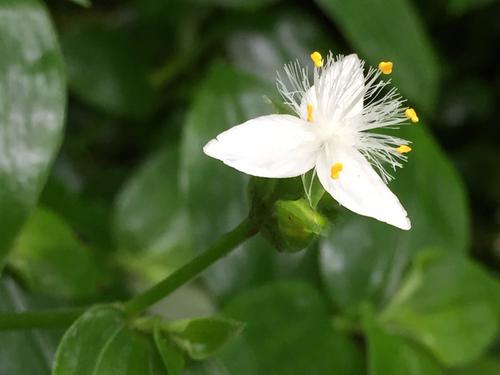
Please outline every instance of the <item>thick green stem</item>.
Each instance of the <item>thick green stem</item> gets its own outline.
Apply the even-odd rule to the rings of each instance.
[[[219,259],[226,255],[247,239],[257,233],[256,229],[248,219],[246,219],[234,229],[221,237],[204,252],[171,274],[162,281],[143,293],[133,298],[124,304],[125,311],[129,316],[137,314],[141,312],[162,299],[187,282],[199,274]]]
[[[5,330],[30,329],[37,328],[64,328],[72,324],[86,309],[74,308],[76,309],[62,310],[56,310],[34,311],[15,313],[0,313],[0,331]]]

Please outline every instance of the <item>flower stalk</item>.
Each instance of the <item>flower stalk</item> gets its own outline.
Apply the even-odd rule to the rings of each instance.
[[[246,219],[231,231],[223,235],[204,252],[171,274],[162,281],[130,300],[124,304],[125,312],[128,316],[133,316],[138,314],[165,297],[209,267],[218,260],[228,254],[246,240],[256,234],[258,231],[256,227],[249,219]]]
[[[134,297],[123,304],[124,312],[130,317],[137,315],[170,294],[178,288],[198,275],[214,263],[229,253],[258,232],[257,226],[250,219],[246,219],[231,231],[223,235],[205,251],[165,278],[165,279],[144,292]],[[0,313],[0,331],[5,330],[44,328],[64,328],[72,324],[86,309],[81,307],[75,309],[61,310],[32,311],[17,313]]]

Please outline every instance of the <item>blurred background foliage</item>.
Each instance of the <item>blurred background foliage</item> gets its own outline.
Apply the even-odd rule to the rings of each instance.
[[[167,320],[215,315],[246,323],[243,328],[219,319],[151,332],[128,323],[113,308],[91,309],[72,326],[61,342],[63,330],[0,332],[0,374],[130,374],[375,374],[500,374],[498,323],[500,316],[500,153],[497,109],[499,102],[500,2],[493,0],[130,0],[126,1],[0,0],[0,264],[3,268],[0,284],[0,311],[79,306],[122,300],[162,279],[237,224],[248,212],[247,177],[203,155],[202,146],[219,132],[255,116],[275,111],[271,103],[279,98],[274,83],[276,71],[293,58],[308,64],[310,51],[357,53],[374,66],[381,60],[394,61],[393,82],[418,110],[422,123],[401,130],[415,145],[409,161],[391,184],[412,218],[413,228],[408,233],[345,211],[325,196],[321,202],[331,223],[328,231],[301,253],[279,253],[259,235],[205,272],[202,279],[185,286],[153,309]],[[73,368],[71,358],[81,359],[81,368]]]

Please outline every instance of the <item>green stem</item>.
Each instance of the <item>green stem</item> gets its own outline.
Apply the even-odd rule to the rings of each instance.
[[[162,299],[187,282],[196,276],[222,257],[226,255],[247,239],[257,233],[256,229],[248,219],[246,219],[234,229],[221,237],[204,252],[196,257],[145,292],[133,298],[124,304],[126,314],[130,316],[138,314]]]
[[[27,329],[40,328],[64,328],[72,324],[86,309],[74,308],[76,309],[62,310],[56,310],[34,311],[15,313],[0,313],[0,331],[5,330]]]

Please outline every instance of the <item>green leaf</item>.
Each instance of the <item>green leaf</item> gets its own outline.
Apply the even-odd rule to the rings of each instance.
[[[59,338],[59,332],[54,332],[31,330],[24,330],[22,331],[4,331],[0,332],[0,373],[3,375],[16,375],[20,374],[39,375],[46,375],[50,374],[52,360]],[[21,312],[34,307],[31,301],[12,279],[8,278],[4,278],[0,280],[0,312]]]
[[[453,375],[498,375],[500,372],[500,359],[497,357],[486,357],[478,360],[474,362],[467,366],[449,371],[448,374]]]
[[[0,268],[13,239],[27,216],[36,203],[48,171],[61,140],[66,99],[65,85],[61,55],[54,30],[45,8],[38,0],[10,0],[0,2],[0,43],[3,52],[0,64],[0,220]]]
[[[216,360],[207,360],[200,362],[192,362],[188,367],[183,375],[231,375],[225,367],[220,361]]]
[[[127,181],[118,195],[115,205],[113,220],[113,227],[115,243],[120,251],[118,256],[119,262],[126,266],[129,270],[152,282],[158,281],[187,261],[192,255],[190,244],[187,213],[180,197],[177,178],[179,157],[177,148],[169,147],[158,151],[144,162],[136,172]]]
[[[426,246],[434,245],[439,246],[445,251],[455,254],[464,254],[468,248],[469,236],[468,213],[464,191],[457,173],[422,124],[417,126],[406,126],[392,134],[411,140],[414,151],[409,156],[409,160],[404,167],[395,174],[396,179],[389,184],[389,188],[395,192],[407,210],[412,223],[412,230],[403,231],[372,219],[351,213],[342,209],[329,237],[321,242],[322,273],[332,300],[344,310],[355,310],[360,302],[367,299],[378,305],[387,301],[394,293],[400,282],[404,271],[415,254]]]
[[[381,314],[381,320],[386,327],[409,336],[428,347],[437,358],[445,364],[451,366],[463,365],[479,357],[496,337],[498,326],[499,309],[498,298],[500,290],[500,284],[477,265],[462,256],[449,254],[445,255],[436,251],[429,251],[419,254],[413,267],[392,301]]]
[[[310,53],[315,50],[328,51],[329,49],[336,50],[336,41],[332,40],[330,32],[316,19],[303,8],[290,7],[286,8],[281,7],[275,10],[270,10],[254,18],[242,17],[236,21],[239,25],[233,28],[228,38],[226,49],[231,63],[244,71],[274,83],[276,79],[277,71],[281,70],[285,64],[297,60],[302,64],[306,66],[311,64]],[[273,104],[282,112],[290,111],[289,107],[283,105],[283,101],[280,97],[275,103],[273,99]]]
[[[396,336],[384,331],[375,320],[371,312],[366,311],[363,318],[363,324],[365,333],[367,337],[368,352],[369,372],[370,375],[398,375],[402,374],[421,375],[438,375],[443,373],[434,360],[420,348],[406,339],[401,337]]]
[[[141,46],[130,30],[113,28],[93,22],[86,22],[74,25],[62,34],[62,45],[67,67],[68,80],[71,91],[82,101],[97,108],[113,115],[134,119],[143,119],[149,116],[156,108],[158,104],[158,95],[154,90],[149,80],[150,69],[141,50]]]
[[[331,325],[327,307],[318,292],[306,284],[294,282],[280,282],[241,293],[228,303],[223,311],[226,316],[248,323],[241,335],[223,351],[220,357],[230,373],[241,375],[277,374],[303,374],[314,375],[335,374],[339,375],[363,373],[363,362],[353,343],[346,337],[335,331]]]
[[[370,64],[376,66],[381,60],[388,60],[394,63],[393,77],[395,85],[406,95],[423,110],[430,111],[435,104],[438,92],[439,76],[438,62],[429,38],[424,29],[422,21],[409,0],[316,0],[328,16],[332,18],[358,53],[367,58]]]
[[[90,250],[81,243],[64,221],[53,212],[39,208],[35,210],[21,231],[15,241],[13,250],[8,260],[20,275],[31,290],[52,296],[74,299],[88,298],[97,295],[99,285],[102,281],[102,276]]]
[[[93,308],[80,317],[66,332],[57,351],[52,375],[121,375],[125,374],[134,375],[165,374],[162,361],[152,341],[149,337],[135,332],[130,328],[121,312],[115,308],[103,306]]]
[[[91,1],[89,0],[68,0],[83,7],[87,8],[91,6]]]
[[[456,16],[460,16],[466,13],[491,4],[495,2],[495,0],[449,0],[447,3],[449,12]]]
[[[86,196],[71,187],[69,183],[59,176],[55,172],[49,176],[39,201],[39,205],[47,208],[60,216],[86,244],[103,251],[110,251],[112,247],[111,245],[109,229],[109,202],[100,197],[98,198]],[[71,176],[69,179],[73,177],[72,173],[67,173],[66,176]]]
[[[281,0],[192,0],[195,4],[204,5],[213,5],[230,8],[239,8],[255,10],[266,6],[271,5],[280,1]]]
[[[216,352],[229,341],[239,334],[243,328],[243,324],[234,320],[217,317],[190,319],[172,322],[164,325],[164,330],[169,333],[172,340],[181,348],[187,352],[192,359],[199,360],[207,358]]]
[[[169,375],[180,375],[183,370],[185,365],[185,361],[183,356],[179,349],[164,336],[160,328],[160,324],[157,324],[154,329],[154,338],[156,346],[160,354],[168,374]]]

